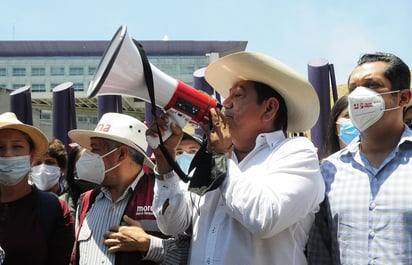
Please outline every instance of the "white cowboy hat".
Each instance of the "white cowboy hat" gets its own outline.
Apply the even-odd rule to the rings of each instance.
[[[225,98],[229,97],[229,90],[236,82],[244,80],[255,81],[266,84],[278,92],[284,99],[286,104],[288,116],[288,132],[302,132],[311,129],[317,121],[320,110],[319,100],[316,92],[310,83],[294,70],[281,62],[271,57],[261,53],[255,52],[238,52],[223,57],[213,62],[206,68],[205,75],[206,81],[218,92]]]
[[[14,129],[22,132],[28,135],[31,139],[34,145],[34,149],[32,152],[32,157],[38,158],[42,156],[47,150],[49,145],[47,136],[43,132],[37,128],[30,125],[25,124],[18,120],[14,112],[6,112],[0,115],[0,130],[5,129]]]
[[[90,150],[91,138],[96,137],[113,140],[126,145],[140,152],[145,158],[144,163],[153,169],[154,165],[146,153],[146,151],[148,146],[145,134],[147,127],[144,123],[133,117],[119,113],[106,113],[101,118],[94,131],[77,129],[72,130],[68,132],[68,136],[75,142],[84,147]]]

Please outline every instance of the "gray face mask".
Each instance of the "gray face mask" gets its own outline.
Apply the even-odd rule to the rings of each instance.
[[[25,156],[5,157],[0,157],[0,183],[7,186],[13,186],[20,182],[23,178],[27,175],[31,168],[30,159],[30,154]]]

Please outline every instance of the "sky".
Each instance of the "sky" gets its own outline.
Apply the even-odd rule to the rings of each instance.
[[[294,0],[285,1],[271,0],[206,0],[200,1],[190,0],[72,0],[68,1],[50,0],[21,0],[8,2],[2,5],[2,21],[0,25],[0,40],[110,40],[121,25],[126,25],[129,35],[137,40],[162,40],[166,37],[171,40],[247,41],[246,51],[258,51],[269,55],[288,65],[307,78],[308,72],[308,65],[320,59],[334,65],[337,84],[344,84],[361,54],[376,51],[389,52],[399,56],[412,69],[412,1],[408,0]]]

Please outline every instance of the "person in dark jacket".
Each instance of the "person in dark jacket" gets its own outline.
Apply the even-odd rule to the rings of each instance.
[[[53,194],[41,191],[29,184],[28,180],[32,162],[44,154],[48,146],[48,139],[40,130],[32,126],[24,124],[18,120],[14,113],[7,112],[0,115],[0,245],[4,253],[4,265],[13,264],[52,265],[69,263],[74,240],[74,221],[66,204],[61,201]]]

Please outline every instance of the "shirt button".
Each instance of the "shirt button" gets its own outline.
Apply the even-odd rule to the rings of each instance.
[[[371,202],[369,206],[369,209],[372,210],[376,207],[376,203],[375,202]]]
[[[374,238],[376,234],[374,233],[376,232],[372,231],[369,233],[369,238],[372,239]]]

